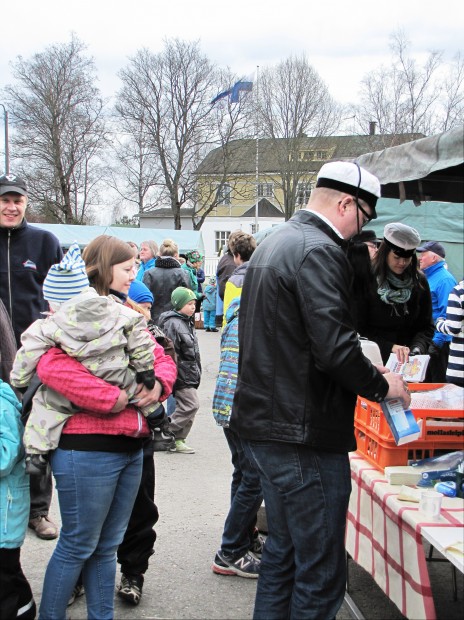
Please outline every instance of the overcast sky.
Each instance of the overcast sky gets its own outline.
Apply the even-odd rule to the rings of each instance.
[[[211,61],[240,75],[254,74],[257,66],[271,66],[293,54],[304,54],[326,83],[332,95],[340,102],[356,101],[361,78],[369,71],[390,60],[389,37],[397,28],[403,28],[411,42],[411,52],[420,62],[432,48],[443,50],[445,60],[450,60],[463,44],[464,3],[460,0],[382,0],[321,0],[230,0],[226,2],[207,0],[82,0],[73,2],[64,0],[22,0],[17,3],[5,5],[2,11],[2,32],[0,36],[0,88],[11,81],[10,62],[20,55],[26,58],[53,43],[68,42],[73,31],[88,47],[88,52],[95,60],[101,89],[104,96],[112,96],[119,87],[117,72],[138,49],[146,47],[155,52],[160,51],[166,38],[177,38],[188,41],[199,40],[202,50]]]

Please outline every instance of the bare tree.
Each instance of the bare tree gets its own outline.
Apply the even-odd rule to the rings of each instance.
[[[180,209],[183,204],[194,201],[196,182],[194,171],[205,152],[206,145],[214,143],[217,128],[210,104],[213,95],[217,93],[218,71],[200,51],[198,42],[187,42],[176,40],[166,41],[163,52],[155,54],[146,49],[140,50],[120,73],[123,85],[118,95],[116,108],[120,117],[142,126],[144,137],[158,160],[163,182],[160,198],[166,198],[172,210],[176,229],[181,228]]]
[[[162,177],[158,159],[151,145],[151,141],[142,122],[119,117],[115,126],[114,138],[111,143],[111,147],[108,153],[108,171],[107,180],[108,184],[119,196],[126,203],[132,203],[139,213],[153,208],[159,204]]]
[[[443,79],[441,51],[431,51],[422,66],[408,54],[410,45],[404,32],[400,30],[391,35],[392,64],[388,67],[382,66],[367,74],[362,81],[360,105],[354,107],[361,133],[368,133],[369,122],[375,121],[379,132],[383,134],[422,133],[426,135],[451,128],[455,124],[462,123],[463,118],[464,76],[464,69],[461,55],[457,55],[453,64],[447,67],[447,77]]]
[[[239,101],[232,102],[229,96],[224,97],[219,101],[211,105],[210,111],[214,133],[213,139],[198,150],[198,166],[195,171],[194,184],[194,229],[199,230],[207,216],[228,197],[249,199],[249,189],[238,172],[241,164],[248,163],[249,152],[243,150],[243,139],[253,133],[255,116],[253,98],[251,94],[247,93],[239,97]],[[218,90],[222,92],[239,80],[228,71],[222,71],[219,77]]]
[[[440,130],[445,131],[459,124],[464,124],[464,59],[459,51],[454,58],[452,63],[448,67],[448,71],[443,86],[444,96],[441,104],[442,110],[440,117],[441,123]]]
[[[12,111],[15,129],[12,143],[15,157],[20,160],[18,165],[28,180],[32,202],[47,218],[66,223],[82,223],[85,218],[86,210],[95,195],[97,185],[101,177],[101,170],[98,164],[98,156],[102,147],[105,129],[102,117],[103,103],[94,85],[95,71],[93,60],[83,55],[85,46],[73,35],[69,43],[51,46],[27,60],[19,57],[13,65],[15,84],[5,87],[9,107]]]
[[[296,57],[292,56],[280,63],[274,68],[266,69],[262,72],[259,81],[258,116],[258,134],[271,140],[274,157],[276,161],[276,168],[273,180],[275,186],[282,189],[284,198],[282,208],[286,219],[289,219],[295,210],[300,182],[308,171],[308,162],[301,160],[302,149],[317,144],[318,137],[330,135],[338,127],[340,120],[340,109],[330,95],[327,87],[316,71],[309,63],[305,57]]]

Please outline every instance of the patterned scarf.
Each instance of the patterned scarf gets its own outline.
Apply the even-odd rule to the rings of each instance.
[[[412,276],[402,279],[397,276],[393,273],[390,270],[387,275],[387,280],[379,287],[377,291],[381,299],[384,303],[392,305],[397,304],[405,304],[410,298],[413,287],[413,281]]]

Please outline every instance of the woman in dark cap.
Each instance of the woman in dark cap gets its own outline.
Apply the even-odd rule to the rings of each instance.
[[[416,249],[420,244],[420,236],[414,228],[401,223],[392,223],[385,226],[383,239],[373,263],[374,284],[363,308],[358,308],[357,326],[360,335],[376,342],[379,346],[384,364],[392,352],[396,354],[399,361],[406,361],[410,354],[426,354],[434,333],[432,318],[432,304],[430,291],[425,276],[418,270]]]

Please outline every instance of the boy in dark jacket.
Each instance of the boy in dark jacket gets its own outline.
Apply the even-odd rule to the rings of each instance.
[[[176,441],[171,451],[186,454],[191,454],[196,451],[186,444],[185,440],[189,433],[193,424],[194,418],[199,408],[199,401],[197,391],[201,377],[201,363],[198,342],[194,325],[194,319],[196,296],[192,290],[184,287],[178,287],[172,292],[171,299],[173,310],[162,313],[159,319],[159,326],[167,336],[173,341],[177,357],[178,375],[174,388],[174,393],[176,400],[176,408],[171,417],[170,431],[174,433]]]

